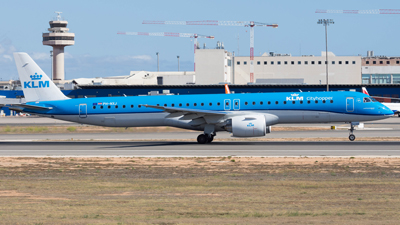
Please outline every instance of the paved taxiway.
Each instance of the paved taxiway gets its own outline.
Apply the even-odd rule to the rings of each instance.
[[[200,132],[189,132],[117,133],[90,133],[86,134],[78,133],[52,134],[0,134],[0,156],[94,156],[130,156],[143,157],[148,156],[155,157],[166,156],[170,157],[197,156],[318,156],[363,156],[400,157],[400,142],[360,142],[356,141],[332,142],[276,142],[272,141],[261,142],[253,139],[245,139],[241,141],[229,140],[230,136],[227,132],[218,133],[216,141],[210,144],[202,145],[196,143],[196,137]],[[279,138],[348,138],[348,125],[342,124],[304,124],[294,125],[290,124],[278,126],[305,127],[315,127],[335,125],[340,128],[336,130],[320,130],[278,131],[264,137],[268,139]],[[400,118],[394,117],[386,120],[365,123],[365,128],[354,131],[357,138],[380,137],[400,137]],[[0,125],[7,124],[11,126],[22,125],[53,125],[80,126],[71,123],[44,118],[31,118],[13,118],[5,120],[0,119]],[[228,140],[221,143],[217,140],[222,138]],[[49,140],[58,140],[50,143]]]
[[[399,142],[214,142],[210,144],[203,145],[192,142],[170,142],[167,141],[163,142],[60,142],[0,142],[0,156],[80,156],[105,157],[110,156],[133,157],[174,157],[215,156],[300,156],[361,156],[400,157],[400,146]]]
[[[190,141],[195,142],[197,137],[201,132],[189,132],[153,132],[149,133],[145,132],[141,133],[75,133],[53,134],[0,134],[0,141],[25,141],[58,140],[62,141],[71,140],[99,141],[108,140],[112,141],[133,140],[149,141],[160,140],[171,140]],[[347,138],[349,133],[347,129],[342,129],[338,130],[295,131],[279,131],[268,134],[263,138],[267,139],[282,138]],[[356,130],[354,133],[357,138],[391,137],[400,137],[400,130],[370,129],[365,129],[363,130]],[[225,132],[219,132],[215,139],[230,139],[231,137],[229,133]],[[252,138],[247,139],[251,142]]]

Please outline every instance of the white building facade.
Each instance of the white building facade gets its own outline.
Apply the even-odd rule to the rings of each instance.
[[[284,84],[326,84],[326,59],[325,52],[322,52],[321,56],[305,55],[307,56],[297,56],[274,54],[268,54],[264,53],[262,56],[254,57],[254,77],[255,83]],[[332,53],[328,51],[328,58],[329,84],[361,84],[361,56],[336,56]],[[246,56],[242,56],[234,58],[234,75],[233,79],[235,84],[246,84],[250,82],[250,58]]]
[[[375,57],[374,56],[370,57],[366,57],[362,59],[362,84],[400,84],[400,57],[389,57],[379,56]]]
[[[196,49],[195,59],[196,63],[195,71],[196,77],[196,84],[209,84],[228,83],[232,83],[232,54],[224,49]]]

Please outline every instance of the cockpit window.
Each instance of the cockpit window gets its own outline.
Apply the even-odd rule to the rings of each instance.
[[[371,97],[370,98],[372,102],[379,102],[377,100]]]
[[[369,102],[379,102],[377,100],[371,97],[364,97],[363,103],[364,101],[364,103]]]
[[[364,97],[363,103],[364,101],[364,103],[371,102],[371,99],[368,97]]]

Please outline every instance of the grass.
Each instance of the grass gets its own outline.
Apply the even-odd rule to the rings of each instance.
[[[278,223],[299,224],[319,224],[323,223],[338,224],[396,224],[399,220],[400,203],[399,178],[400,159],[355,159],[350,161],[346,158],[339,159],[325,158],[318,158],[319,163],[316,167],[314,158],[257,158],[235,157],[236,163],[219,163],[229,158],[216,157],[197,158],[74,158],[0,158],[0,216],[3,224],[169,224],[274,224]],[[131,169],[133,163],[136,169]]]
[[[70,132],[74,132],[78,129],[76,127],[70,126],[72,127],[69,127],[66,129]]]

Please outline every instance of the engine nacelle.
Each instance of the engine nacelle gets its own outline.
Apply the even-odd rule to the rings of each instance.
[[[266,120],[264,116],[265,115],[248,115],[244,116],[237,116],[232,118],[231,121],[231,126],[228,126],[228,131],[232,132],[233,136],[236,137],[257,137],[264,136],[267,132]],[[268,134],[270,131],[270,129],[268,129]]]

